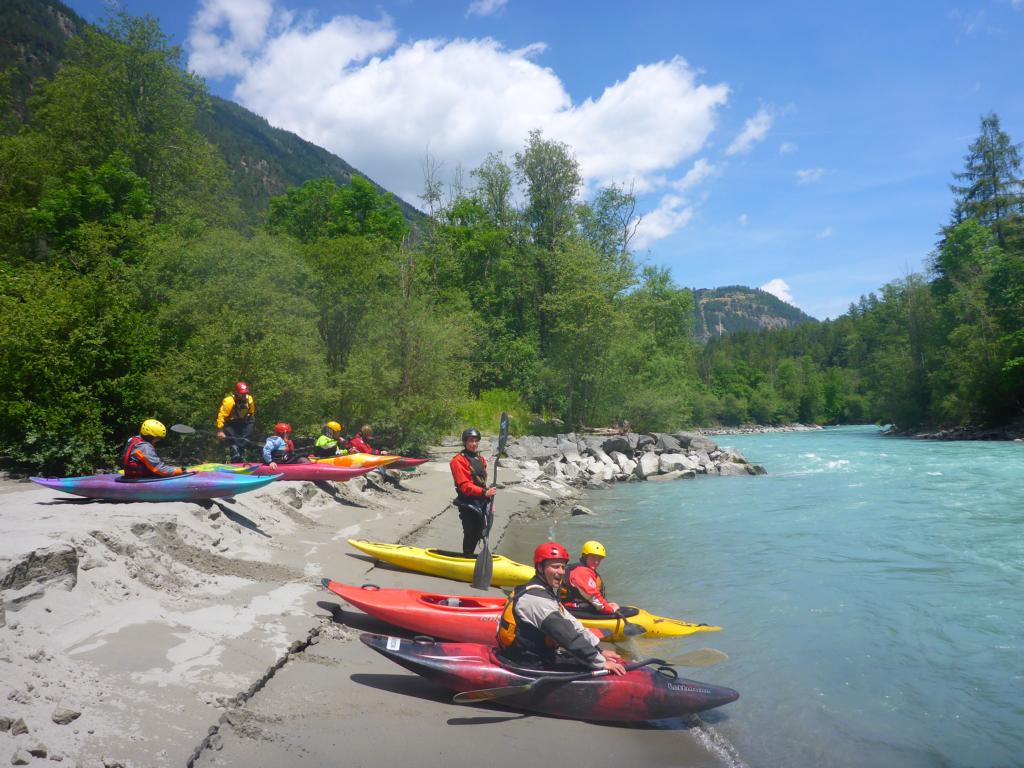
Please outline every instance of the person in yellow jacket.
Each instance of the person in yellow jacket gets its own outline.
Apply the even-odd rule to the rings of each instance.
[[[234,393],[227,395],[222,401],[216,422],[218,439],[226,439],[230,447],[232,463],[245,461],[245,448],[252,440],[255,424],[255,411],[254,400],[247,383],[243,381],[236,382]]]
[[[331,420],[327,422],[322,429],[322,433],[317,439],[314,445],[313,452],[315,457],[322,458],[326,458],[335,456],[348,452],[343,449],[342,431],[343,427],[339,422]]]

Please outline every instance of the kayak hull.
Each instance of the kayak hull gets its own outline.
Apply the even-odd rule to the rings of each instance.
[[[561,717],[598,722],[642,722],[687,716],[727,704],[739,698],[739,693],[732,689],[671,676],[650,667],[640,667],[621,676],[611,675],[569,682],[545,684],[530,692],[499,698],[495,702],[512,708]],[[365,633],[360,638],[363,643],[394,662],[455,692],[523,685],[536,678],[537,672],[504,666],[497,658],[494,648],[474,643],[446,643],[426,642]]]
[[[364,468],[368,470],[391,465],[399,461],[402,457],[388,454],[379,454],[352,453],[340,456],[321,458],[314,458],[314,462],[320,464],[351,468]]]
[[[230,466],[253,471],[254,476],[263,476],[274,475],[276,479],[294,481],[326,481],[343,482],[365,474],[370,470],[366,468],[355,468],[334,466],[315,463],[295,464],[278,464],[276,470],[271,470],[266,464],[250,463],[237,463]]]
[[[257,477],[247,474],[214,471],[135,481],[126,480],[118,474],[65,478],[51,478],[31,477],[32,481],[47,488],[88,498],[112,501],[146,502],[198,501],[216,498],[225,498],[259,489],[274,481],[278,476]]]
[[[395,469],[402,470],[415,468],[429,461],[429,459],[423,458],[415,458],[402,456],[394,463],[387,465],[387,469]]]
[[[476,562],[475,557],[466,557],[454,552],[363,540],[349,539],[348,544],[376,559],[405,569],[436,576],[471,583]],[[534,576],[534,568],[499,555],[492,554],[493,567],[491,585],[497,587],[522,585]]]
[[[506,601],[504,597],[460,596],[407,589],[389,589],[370,586],[355,586],[324,579],[322,584],[332,592],[369,615],[412,632],[453,641],[494,645],[499,620]],[[656,616],[639,608],[636,615],[628,617],[628,621],[645,629],[644,637],[659,638],[681,636],[703,631],[719,631],[720,627],[685,622]],[[602,638],[613,641],[625,640],[622,620],[580,618],[583,625],[597,632]]]

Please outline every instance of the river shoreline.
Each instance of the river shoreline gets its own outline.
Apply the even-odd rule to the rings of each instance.
[[[351,549],[344,539],[354,537],[455,549],[462,538],[446,462],[455,449],[439,449],[419,472],[397,474],[397,486],[380,479],[343,484],[277,483],[233,501],[207,504],[108,504],[69,497],[24,483],[2,482],[5,506],[0,514],[0,732],[0,760],[26,760],[31,766],[58,763],[94,768],[116,765],[336,765],[341,754],[349,765],[419,764],[449,766],[477,760],[495,766],[563,760],[618,767],[625,758],[657,764],[716,765],[712,756],[684,731],[612,728],[452,704],[443,691],[372,652],[357,640],[360,631],[397,632],[362,615],[320,587],[320,578],[467,594],[470,586],[377,566]],[[517,560],[529,559],[533,535],[516,536],[554,514],[566,514],[580,491],[556,482],[533,488],[514,470],[502,468],[492,548]],[[530,743],[515,751],[495,750],[495,740],[524,739]]]

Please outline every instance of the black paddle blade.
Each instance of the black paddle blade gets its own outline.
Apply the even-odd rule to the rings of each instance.
[[[493,570],[493,562],[489,547],[487,535],[482,538],[482,547],[481,551],[477,557],[473,575],[472,588],[480,590],[487,590],[490,586]]]
[[[623,635],[627,637],[633,637],[641,635],[647,632],[646,628],[639,625],[627,622],[623,620],[624,625],[623,630]]]
[[[193,434],[197,431],[195,429],[187,425],[181,424],[175,424],[170,427],[170,431],[183,435],[188,435]]]

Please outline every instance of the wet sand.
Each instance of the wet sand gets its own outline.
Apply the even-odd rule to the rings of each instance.
[[[597,766],[714,766],[722,762],[701,745],[701,729],[620,728],[517,713],[491,706],[456,706],[443,690],[379,656],[357,640],[361,630],[402,634],[365,616],[319,586],[321,579],[469,593],[470,585],[379,567],[344,542],[352,537],[458,549],[462,530],[453,507],[447,450],[416,473],[399,473],[401,485],[277,483],[233,501],[208,504],[111,504],[79,500],[29,485],[4,482],[0,521],[0,572],[4,609],[0,619],[0,721],[23,719],[29,733],[0,732],[0,762],[31,746],[44,746],[48,757],[33,757],[30,764],[48,764],[56,754],[77,765],[331,765],[530,765],[548,761]],[[517,487],[515,472],[504,471],[491,549],[528,563],[533,543],[508,531],[536,531],[556,504],[539,507],[542,496],[559,496],[559,490]],[[58,706],[82,714],[68,725],[53,722]]]

